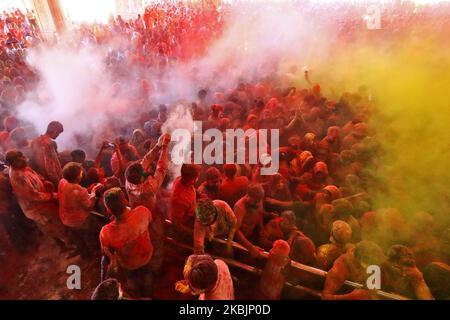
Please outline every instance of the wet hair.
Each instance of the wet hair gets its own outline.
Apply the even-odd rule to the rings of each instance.
[[[53,121],[48,124],[48,125],[46,133],[55,132],[63,132],[63,126],[60,122],[56,121]]]
[[[75,149],[77,150],[73,150],[70,154],[72,159],[72,161],[82,163],[86,160],[86,154],[83,150],[79,149]]]
[[[125,174],[127,181],[131,183],[136,185],[140,183],[141,181],[141,177],[143,176],[144,172],[142,165],[140,162],[134,162],[127,167]]]
[[[117,279],[110,278],[102,282],[97,286],[92,295],[91,300],[118,300],[120,295],[119,288],[119,283]]]
[[[392,245],[389,249],[387,253],[388,258],[390,262],[399,262],[403,259],[408,260],[406,261],[402,261],[404,265],[405,264],[409,266],[414,265],[414,255],[412,251],[412,250],[407,247],[406,246],[397,244],[398,245]]]
[[[123,191],[119,188],[114,188],[107,190],[104,194],[104,201],[105,205],[111,212],[116,218],[120,217],[124,210],[126,206],[127,205],[123,202],[124,198]]]
[[[205,98],[206,97],[208,93],[205,89],[201,89],[198,93],[198,98],[201,99]]]
[[[72,183],[76,182],[82,171],[82,167],[79,163],[73,162],[69,162],[64,166],[63,171],[63,178],[67,180],[68,182]]]
[[[237,171],[237,167],[236,164],[225,164],[223,168],[224,168],[224,173],[227,178],[232,178],[236,175]]]
[[[19,158],[23,156],[23,154],[21,151],[17,150],[9,150],[5,155],[5,161],[7,165],[12,166],[14,165],[15,161]]]
[[[195,165],[191,164],[183,164],[181,168],[181,175],[182,179],[187,180],[191,180],[197,177],[199,173],[197,168]]]
[[[196,207],[195,212],[197,220],[203,225],[209,226],[209,225],[213,224],[216,220],[218,215],[218,211],[214,204],[212,200],[208,199],[199,202]]]
[[[379,246],[375,242],[364,240],[356,244],[354,252],[355,257],[360,261],[369,265],[380,265],[384,262],[385,258],[383,252]]]
[[[264,189],[261,184],[253,183],[248,186],[248,190],[247,193],[250,197],[255,198],[261,199],[264,197],[264,193],[265,195]]]
[[[192,263],[191,269],[187,276],[187,280],[192,288],[197,290],[208,291],[212,289],[215,285],[217,281],[218,277],[218,269],[212,257],[205,255],[195,257]]]
[[[220,170],[214,167],[209,167],[206,173],[206,180],[211,180],[221,176]]]
[[[92,167],[88,169],[87,176],[88,181],[92,183],[96,183],[100,182],[100,173],[98,168]]]

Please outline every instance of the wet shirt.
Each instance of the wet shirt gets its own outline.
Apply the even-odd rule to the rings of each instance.
[[[234,288],[233,283],[229,269],[225,262],[221,260],[217,259],[214,261],[217,267],[218,271],[218,278],[215,287],[211,291],[204,293],[200,294],[199,300],[234,300]]]
[[[36,170],[41,174],[47,179],[52,182],[56,185],[62,177],[62,169],[58,157],[54,142],[51,138],[45,135],[41,135],[41,136],[32,141],[31,146],[33,157],[34,165],[36,166]]]
[[[69,183],[67,180],[63,179],[59,183],[58,187],[59,199],[59,212],[62,223],[68,227],[77,228],[82,227],[89,215],[91,209],[95,203],[95,198],[88,193],[87,189],[77,184]]]
[[[181,177],[179,177],[175,180],[170,202],[170,217],[173,221],[177,220],[182,222],[188,218],[192,218],[195,216],[196,198],[196,193],[194,187],[190,186],[185,186],[181,181]]]
[[[131,207],[135,207],[141,205],[146,207],[153,212],[155,208],[156,202],[156,195],[162,184],[166,175],[167,171],[167,166],[164,159],[160,159],[158,163],[156,171],[154,175],[147,177],[143,183],[139,184],[134,184],[128,181],[125,182],[126,189]],[[141,161],[145,171],[150,165],[154,158],[154,154],[150,154]]]
[[[1,171],[0,174],[0,194],[3,196],[0,196],[0,215],[5,214],[10,214],[13,210],[13,201],[14,197],[12,193],[12,190],[7,171]]]
[[[127,209],[119,222],[116,220],[103,227],[100,233],[100,240],[102,248],[112,253],[117,259],[118,264],[123,268],[129,270],[134,270],[144,266],[150,262],[153,252],[153,248],[149,234],[149,225],[152,219],[150,211],[142,205],[133,209]]]
[[[35,171],[28,167],[24,169],[15,169],[11,168],[9,173],[11,185],[18,202],[25,216],[30,219],[39,223],[44,223],[48,220],[44,217],[56,207],[52,201],[52,194],[45,190],[44,183],[41,176],[38,175]]]
[[[219,191],[219,199],[220,199],[228,203],[233,208],[236,202],[246,194],[249,183],[248,177],[242,176],[241,177],[237,177],[232,180],[226,179],[221,185]]]

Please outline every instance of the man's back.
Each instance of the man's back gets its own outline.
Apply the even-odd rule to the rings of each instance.
[[[120,221],[114,221],[103,227],[100,233],[100,240],[102,247],[106,248],[112,253],[116,255],[120,266],[129,270],[135,270],[147,264],[152,257],[153,249],[150,239],[149,232],[149,225],[152,219],[150,211],[142,205],[133,209],[128,209],[122,216]]]
[[[219,194],[219,198],[228,203],[232,208],[236,203],[236,202],[246,194],[249,182],[248,178],[244,176],[240,176],[235,178],[231,180],[227,179],[221,184]]]
[[[62,176],[62,169],[58,157],[54,142],[51,138],[45,135],[42,135],[32,141],[31,146],[33,156],[32,163],[37,171],[47,179],[57,185]]]

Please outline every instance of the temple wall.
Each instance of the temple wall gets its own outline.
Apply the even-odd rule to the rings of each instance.
[[[39,24],[41,28],[42,32],[45,37],[50,38],[54,36],[55,32],[61,32],[65,30],[65,21],[64,16],[62,12],[59,0],[29,0],[31,6],[35,11],[36,17]]]

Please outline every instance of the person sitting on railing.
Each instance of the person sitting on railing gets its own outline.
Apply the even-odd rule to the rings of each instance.
[[[384,291],[394,292],[412,299],[425,300],[434,300],[434,299],[427,284],[424,279],[422,272],[417,268],[415,259],[412,250],[403,245],[392,245],[388,251],[388,261],[383,265],[384,277],[382,282]]]
[[[263,249],[253,243],[258,243],[261,233],[264,228],[264,209],[263,207],[264,191],[263,187],[259,184],[253,184],[248,187],[247,195],[240,199],[234,206],[234,210],[237,220],[236,240],[249,250],[252,257],[257,258],[261,258],[262,256]]]
[[[219,200],[213,200],[207,199],[197,204],[195,212],[196,214],[196,218],[194,226],[194,254],[204,254],[204,243],[206,238],[210,241],[216,237],[227,237],[227,245],[225,251],[225,255],[232,256],[233,252],[232,244],[236,229],[237,219],[232,209],[226,202]]]
[[[330,237],[330,243],[320,246],[317,250],[317,267],[323,270],[328,271],[333,265],[335,261],[340,255],[345,253],[349,249],[354,246],[351,244],[352,234],[352,230],[350,226],[345,222],[340,220],[336,220],[332,225]]]
[[[290,246],[285,240],[278,240],[274,242],[273,247],[270,251],[267,261],[260,279],[259,294],[258,298],[266,300],[279,300],[281,299],[286,277],[287,271],[286,267],[288,267],[290,262],[289,254],[290,252]]]
[[[368,278],[372,274],[367,272],[369,266],[379,266],[380,268],[385,261],[385,257],[380,247],[374,242],[364,240],[355,245],[355,249],[351,249],[341,256],[335,261],[333,266],[326,276],[324,288],[322,294],[322,299],[327,300],[368,300],[376,298],[370,290],[366,287]],[[364,288],[352,290],[350,293],[340,293],[346,280],[356,282],[363,285]]]
[[[267,251],[271,249],[275,241],[281,239],[286,241],[292,236],[294,232],[298,231],[296,224],[296,217],[294,211],[285,211],[278,217],[276,217],[271,220],[265,225],[263,230],[261,233],[259,242],[262,247]]]

